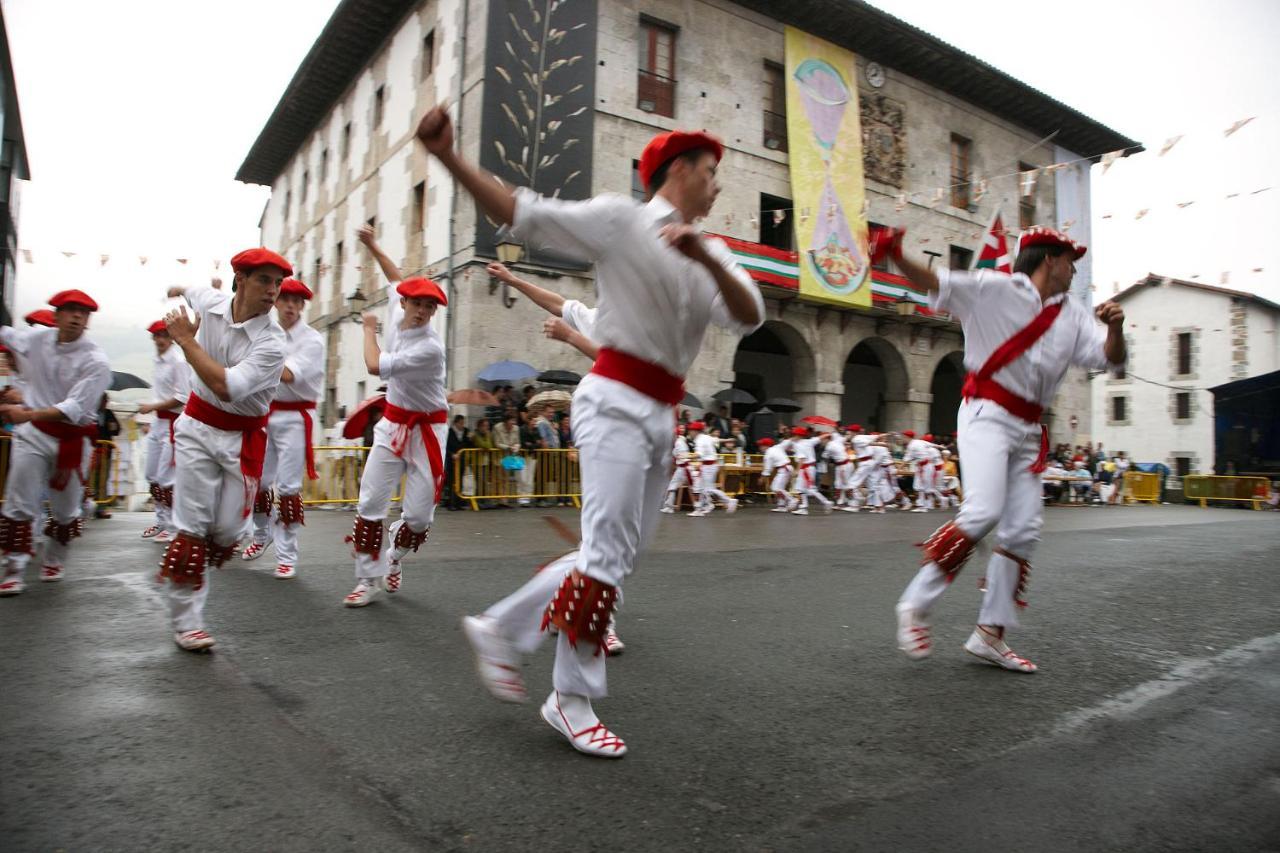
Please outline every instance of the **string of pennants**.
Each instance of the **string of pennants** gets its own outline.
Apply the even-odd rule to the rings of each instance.
[[[935,188],[928,195],[923,191],[901,192],[892,195],[895,212],[901,212],[909,204],[922,204],[932,210],[940,205],[953,189],[970,187],[972,203],[977,203],[991,191],[992,185],[1014,177],[1020,198],[1033,196],[1041,176],[1050,176],[1062,170],[1088,168],[1082,164],[1100,160],[1103,176],[1124,155],[1142,146],[1133,146],[1090,156],[1068,160],[1026,170],[1019,170]],[[781,225],[789,214],[797,215],[802,225],[814,214],[810,207],[792,208],[767,211],[774,225]],[[1183,133],[1168,138],[1155,156],[1164,157],[1186,137]],[[1222,132],[1225,139],[1230,137],[1258,117],[1251,116],[1236,121]],[[1266,186],[1247,192],[1233,192],[1224,196],[1227,200],[1256,195],[1269,191],[1272,187]],[[722,215],[723,225],[728,229],[740,220],[732,211]],[[754,213],[741,218],[752,227],[759,227],[759,219]],[[1134,219],[1139,221],[1152,212],[1152,208],[1144,208],[1135,212]],[[860,218],[865,218],[869,211],[870,199],[864,199]],[[1176,203],[1177,209],[1184,209],[1195,204],[1195,200]],[[1063,230],[1069,230],[1074,221],[1070,220],[1059,225]],[[831,204],[827,212],[830,217],[836,214],[836,206]],[[1101,214],[1101,219],[1113,219],[1114,213]],[[972,234],[972,240],[981,238],[982,232]],[[928,242],[926,237],[919,242]]]

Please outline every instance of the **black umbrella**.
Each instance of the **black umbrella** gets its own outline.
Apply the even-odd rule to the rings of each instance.
[[[581,381],[582,377],[578,374],[571,371],[563,370],[547,370],[537,375],[537,381],[547,384],[562,385],[576,385]]]
[[[690,392],[687,391],[680,405],[692,408],[702,408],[703,406],[702,402]]]
[[[793,413],[802,410],[803,406],[795,400],[787,398],[771,398],[765,401],[764,405],[775,412]]]
[[[128,373],[116,371],[112,371],[112,382],[108,389],[112,391],[120,391],[137,388],[151,388],[150,384],[135,375]]]
[[[754,404],[758,402],[754,396],[744,390],[735,388],[726,388],[712,395],[712,398],[722,403],[735,404]]]

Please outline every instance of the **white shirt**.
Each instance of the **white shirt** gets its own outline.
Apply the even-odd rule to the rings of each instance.
[[[816,445],[820,439],[816,437],[794,440],[794,451],[797,462],[803,465],[816,463],[817,458]]]
[[[685,376],[699,350],[708,324],[712,323],[742,336],[761,324],[744,324],[732,318],[710,272],[664,242],[658,232],[663,225],[681,222],[678,212],[660,196],[645,205],[622,195],[606,194],[584,201],[567,201],[543,197],[526,188],[517,189],[512,236],[536,248],[557,250],[596,266],[597,304],[593,340],[602,347],[612,348],[659,365],[674,375]],[[709,254],[750,290],[763,321],[764,301],[757,287],[720,239],[705,239]]]
[[[207,286],[196,286],[185,290],[184,298],[201,319],[196,341],[215,361],[226,368],[226,385],[230,402],[220,399],[191,369],[192,390],[206,402],[220,409],[239,416],[260,417],[267,414],[285,361],[285,334],[269,313],[261,314],[239,324],[232,321],[232,294]]]
[[[154,361],[153,381],[154,403],[170,399],[177,399],[181,404],[185,404],[191,392],[191,372],[179,346],[172,344],[163,355],[157,355]],[[174,408],[174,412],[180,411]]]
[[[942,269],[938,271],[940,288],[930,299],[930,308],[948,312],[961,323],[965,341],[964,365],[969,372],[977,372],[997,348],[1028,325],[1049,304],[1064,300],[1064,308],[1049,329],[1025,352],[1010,364],[994,374],[993,379],[1023,399],[1048,408],[1070,364],[1102,371],[1110,366],[1104,353],[1106,330],[1080,301],[1061,294],[1043,302],[1028,276],[1020,273],[1011,275],[990,270],[959,271]]]
[[[834,463],[842,463],[848,459],[848,452],[845,443],[845,437],[838,435],[832,435],[827,442],[823,452],[823,455]]]
[[[24,406],[31,409],[56,407],[71,424],[88,425],[96,422],[101,400],[111,383],[111,372],[105,352],[85,335],[70,343],[57,343],[57,328],[35,327],[20,329],[6,326],[0,328],[0,342],[20,356],[23,373]],[[18,428],[34,429],[24,424]]]
[[[931,463],[936,465],[941,464],[943,460],[940,448],[937,445],[926,443],[925,451],[927,460]]]
[[[871,443],[871,439],[870,435],[860,434],[852,437],[853,455],[857,458],[867,457],[872,455],[868,449]]]
[[[285,367],[289,369],[294,377],[292,382],[281,381],[276,391],[275,399],[282,402],[316,401],[322,396],[325,367],[325,341],[323,335],[300,318],[291,328],[285,330],[286,348]]]
[[[903,459],[907,462],[916,462],[925,461],[929,458],[927,442],[919,438],[913,438],[907,443],[904,453]]]
[[[775,445],[768,448],[764,455],[762,475],[767,476],[776,470],[790,465],[790,459],[788,455],[787,448],[783,445]]]
[[[563,302],[561,318],[568,326],[586,337],[594,340],[593,336],[596,319],[596,309],[589,308],[579,301],[570,299]]]
[[[894,460],[888,448],[882,445],[872,445],[871,450],[874,464],[891,469],[894,468]]]
[[[443,340],[430,325],[405,330],[399,327],[405,316],[397,298],[393,297],[387,336],[387,348],[382,351],[379,360],[379,375],[387,384],[386,398],[389,403],[403,409],[427,412],[447,410],[445,382],[446,355]]]
[[[718,443],[716,439],[705,433],[701,433],[695,438],[694,445],[694,451],[697,457],[705,463],[719,464],[719,460]]]
[[[690,456],[690,446],[684,435],[677,435],[673,447],[673,458],[677,464],[686,463]]]

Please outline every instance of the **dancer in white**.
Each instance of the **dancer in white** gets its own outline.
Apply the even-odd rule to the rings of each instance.
[[[173,487],[176,469],[174,453],[175,445],[175,425],[191,389],[189,368],[179,348],[173,346],[173,341],[163,320],[157,320],[147,328],[157,352],[153,377],[154,402],[139,405],[139,414],[154,413],[155,419],[147,436],[145,474],[155,506],[156,521],[142,533],[142,538],[164,543],[171,541],[176,530],[172,519]]]
[[[680,488],[687,488],[692,495],[693,489],[693,481],[690,474],[690,466],[693,455],[690,444],[684,433],[684,426],[677,426],[672,455],[674,470],[668,486],[665,500],[661,511],[665,514],[673,514],[678,510],[677,499]]]
[[[367,371],[388,383],[383,418],[375,427],[374,443],[362,473],[357,513],[351,537],[357,586],[343,599],[347,607],[364,607],[372,601],[380,588],[390,594],[398,593],[403,583],[403,559],[426,541],[444,485],[444,460],[448,416],[445,385],[445,346],[442,337],[429,325],[439,307],[447,305],[447,296],[436,282],[420,277],[399,280],[399,271],[376,245],[372,229],[365,226],[358,235],[377,260],[399,296],[391,298],[386,326],[386,348],[378,346],[378,315],[369,311],[363,317],[364,341],[363,352]],[[393,491],[404,476],[405,482],[401,517],[387,529],[392,546],[384,548],[383,527]]]
[[[947,311],[961,323],[964,334],[966,376],[959,415],[959,444],[964,461],[965,499],[955,520],[940,527],[924,545],[924,563],[897,603],[899,647],[912,658],[923,658],[932,652],[927,615],[983,537],[994,529],[998,540],[985,574],[985,592],[977,626],[964,645],[965,650],[985,661],[1018,673],[1036,672],[1034,663],[1014,653],[1005,642],[1006,631],[1018,625],[1018,611],[1026,606],[1031,554],[1039,538],[1042,521],[1041,477],[1048,449],[1047,430],[1040,425],[1043,408],[1051,403],[1069,364],[1100,370],[1125,362],[1124,311],[1114,302],[1101,303],[1093,313],[1069,294],[1076,261],[1087,250],[1066,236],[1044,227],[1024,232],[1013,275],[987,270],[933,272],[917,262],[901,258],[901,231],[888,242],[906,276],[930,294],[931,308]]]
[[[792,445],[798,470],[796,476],[797,483],[796,488],[799,500],[799,506],[791,512],[795,515],[807,515],[810,497],[819,502],[827,514],[833,509],[832,502],[818,490],[816,465],[818,456],[818,445],[822,440],[823,436],[811,436],[807,427],[796,427],[791,430]]]
[[[852,499],[847,511],[857,513],[866,502],[867,497],[872,490],[870,480],[875,467],[873,454],[870,448],[872,441],[871,437],[863,432],[860,424],[850,424],[846,430],[850,436],[851,456],[855,468],[849,485]]]
[[[0,550],[4,551],[0,568],[0,596],[16,596],[25,590],[25,569],[33,554],[33,522],[43,514],[46,491],[49,505],[40,578],[47,583],[62,580],[71,540],[80,535],[83,493],[100,402],[111,382],[110,366],[102,349],[85,335],[91,314],[99,309],[97,303],[81,290],[64,290],[48,300],[55,310],[55,327],[0,328],[0,342],[17,356],[22,372],[21,403],[12,397],[0,404],[0,419],[15,426],[0,518]]]
[[[312,297],[310,289],[300,281],[290,278],[283,282],[276,300],[277,318],[286,336],[286,361],[275,397],[271,404],[268,425],[268,442],[261,483],[254,505],[254,535],[241,555],[243,560],[253,560],[261,556],[269,545],[274,544],[277,558],[274,578],[291,579],[297,575],[299,529],[305,524],[301,493],[304,475],[309,479],[317,479],[314,456],[314,410],[321,395],[325,364],[325,343],[323,335],[301,319],[307,303]],[[273,521],[271,512],[273,486],[278,507]]]
[[[525,697],[519,654],[535,649],[546,626],[558,627],[554,690],[541,708],[542,718],[581,752],[602,757],[621,757],[627,745],[597,718],[591,700],[606,695],[605,655],[599,654],[605,627],[638,552],[654,530],[669,477],[674,407],[684,398],[683,377],[696,355],[708,324],[714,322],[742,335],[764,322],[763,297],[721,241],[704,238],[692,223],[707,214],[718,192],[714,176],[724,146],[706,133],[669,132],[654,138],[640,158],[640,175],[655,197],[644,206],[625,196],[602,196],[579,203],[539,197],[525,188],[514,192],[460,157],[453,149],[453,128],[447,114],[438,108],[423,117],[418,137],[495,221],[512,225],[512,236],[595,264],[599,296],[595,336],[600,349],[595,365],[574,394],[574,425],[583,476],[582,549],[550,564],[511,596],[464,623],[485,687],[497,698],[521,702]]]
[[[786,513],[797,507],[797,501],[788,494],[788,488],[792,474],[793,468],[789,454],[793,443],[790,437],[775,445],[773,439],[766,437],[761,439],[756,443],[765,450],[761,477],[775,499],[775,505],[771,512]]]
[[[913,471],[913,479],[912,488],[915,494],[915,512],[927,512],[931,505],[929,494],[932,474],[926,440],[917,437],[914,431],[906,430],[902,434],[908,441],[904,451],[903,461],[911,464]]]
[[[700,464],[694,479],[694,488],[697,500],[694,510],[687,514],[691,517],[705,517],[713,511],[715,506],[713,499],[719,500],[728,515],[734,513],[738,507],[738,500],[729,496],[719,488],[719,474],[721,466],[719,455],[719,440],[707,434],[705,426],[700,420],[688,423],[688,431],[694,435],[694,443],[693,454]]]
[[[209,591],[208,566],[219,567],[234,553],[246,528],[260,480],[266,448],[268,411],[285,362],[285,334],[270,314],[283,279],[292,274],[291,265],[275,252],[259,247],[242,252],[230,259],[234,275],[231,293],[208,286],[169,289],[169,297],[183,297],[195,314],[194,322],[181,307],[164,318],[173,342],[181,348],[192,371],[192,391],[175,426],[174,538],[167,547],[161,566],[175,643],[186,651],[203,651],[216,643],[204,627],[203,610]]]
[[[831,464],[833,472],[833,488],[836,497],[835,506],[838,510],[853,509],[852,486],[853,462],[850,456],[845,436],[838,433],[832,433],[826,439],[823,456]]]

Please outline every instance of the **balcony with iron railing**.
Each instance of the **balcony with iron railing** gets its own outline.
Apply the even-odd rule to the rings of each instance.
[[[637,108],[643,111],[674,118],[675,95],[677,81],[645,70],[639,70],[637,84]]]
[[[786,114],[763,110],[763,144],[768,149],[781,152],[788,152],[787,120]]]

